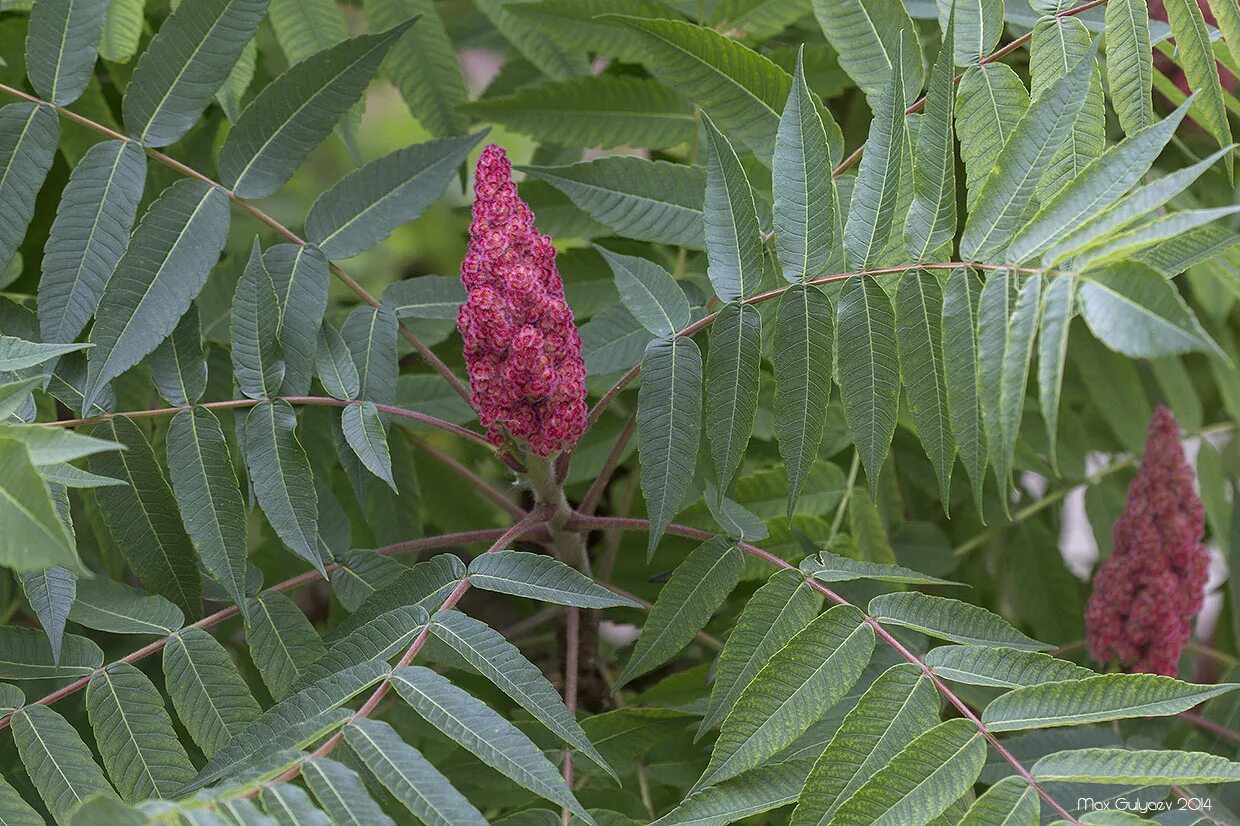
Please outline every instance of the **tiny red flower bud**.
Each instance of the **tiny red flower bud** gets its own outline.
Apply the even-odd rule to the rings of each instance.
[[[472,389],[472,401],[493,442],[501,442],[506,434],[524,440],[536,455],[546,456],[573,446],[585,430],[586,410],[585,370],[581,352],[581,340],[565,298],[550,237],[537,233],[532,212],[519,196],[511,177],[511,166],[503,149],[493,144],[486,147],[477,163],[471,239],[460,273],[469,296],[457,315]]]
[[[1087,642],[1095,659],[1104,663],[1116,660],[1129,671],[1175,676],[1182,649],[1191,635],[1191,620],[1201,610],[1208,573],[1209,555],[1201,542],[1204,532],[1204,508],[1194,489],[1194,472],[1185,461],[1178,422],[1166,407],[1159,407],[1151,420],[1143,463],[1129,486],[1125,511],[1113,526],[1113,552],[1096,573],[1086,613]]]

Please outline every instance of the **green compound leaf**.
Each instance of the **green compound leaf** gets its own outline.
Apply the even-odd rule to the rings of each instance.
[[[869,603],[868,613],[881,622],[907,627],[938,638],[971,645],[1005,646],[1025,650],[1047,650],[1053,648],[1030,638],[1018,631],[1000,617],[978,606],[952,599],[912,591],[879,595]]]

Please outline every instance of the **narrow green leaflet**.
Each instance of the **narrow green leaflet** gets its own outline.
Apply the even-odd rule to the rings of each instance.
[[[985,283],[979,304],[978,329],[979,392],[991,463],[1001,490],[1006,491],[1010,487],[1013,460],[1022,414],[1041,302],[1042,275],[1027,277],[1022,285],[1014,272],[991,272]]]
[[[698,167],[628,156],[610,156],[565,166],[523,166],[519,170],[556,188],[594,219],[619,235],[634,239],[702,249],[704,244],[702,207],[705,187],[705,170]]]
[[[47,344],[29,341],[12,336],[0,335],[0,371],[11,372],[42,364],[57,358],[61,355],[82,350],[90,346],[83,344]]]
[[[134,231],[129,244],[102,293],[91,332],[84,405],[85,409],[99,396],[104,385],[149,355],[172,331],[202,287],[225,242],[229,224],[228,198],[219,189],[193,179],[183,179],[170,186],[152,203]]]
[[[309,392],[314,366],[319,331],[327,304],[329,265],[322,251],[312,245],[281,244],[270,247],[263,255],[263,264],[272,280],[279,307],[279,340],[284,362],[284,379],[280,391],[284,395],[303,395]]]
[[[1053,466],[1058,467],[1057,446],[1059,410],[1071,323],[1076,311],[1077,278],[1070,274],[1062,274],[1050,280],[1042,300],[1038,349],[1038,381],[1040,406],[1048,437],[1048,450]]]
[[[484,704],[430,669],[419,666],[407,666],[392,673],[391,680],[401,697],[424,719],[487,764],[521,786],[548,800],[567,807],[585,822],[593,826],[594,820],[577,801],[555,768],[532,741],[511,723]]]
[[[720,655],[706,712],[698,729],[699,738],[728,715],[740,695],[770,658],[818,614],[822,599],[796,570],[784,569],[775,573],[747,602]]]
[[[871,123],[853,190],[844,236],[844,245],[849,267],[859,270],[872,266],[885,250],[892,231],[899,191],[901,167],[908,132],[905,119],[904,78],[901,72],[894,72],[884,84],[874,104],[875,116]]]
[[[373,774],[420,821],[428,826],[485,826],[486,821],[478,810],[419,752],[406,743],[387,723],[360,717],[345,729],[345,741],[358,755]]]
[[[387,75],[398,88],[413,114],[428,131],[437,136],[465,134],[470,121],[463,108],[468,101],[468,95],[454,46],[433,0],[363,0],[363,7],[372,32],[386,30],[417,14],[419,22],[393,45],[383,65]]]
[[[106,140],[92,146],[74,168],[56,211],[42,266],[42,276],[38,282],[38,320],[45,341],[73,341],[91,319],[100,296],[129,240],[129,230],[133,225],[146,174],[146,157],[138,145],[118,140]]]
[[[1178,66],[1183,69],[1189,87],[1197,93],[1192,110],[1193,117],[1223,148],[1233,143],[1222,85],[1208,31],[1201,8],[1197,3],[1186,0],[1167,0],[1164,5],[1175,42]],[[1230,174],[1232,164],[1231,155],[1226,155],[1224,160]]]
[[[598,584],[592,579],[554,558],[546,555],[512,550],[479,555],[468,565],[468,574],[471,584],[476,588],[530,598],[544,602],[596,609],[615,607],[640,607],[638,603],[617,594]]]
[[[283,399],[258,404],[247,416],[245,426],[246,462],[254,493],[273,528],[288,548],[315,567],[326,578],[322,553],[318,540],[318,502],[308,457],[296,435],[297,416],[292,407]]]
[[[744,555],[731,541],[723,537],[715,537],[700,545],[681,563],[661,590],[645,623],[632,655],[615,683],[619,687],[665,663],[687,645],[726,599],[739,580],[744,568]]]
[[[338,639],[322,654],[322,643],[313,643],[307,658],[316,657],[315,650],[321,653],[313,661],[303,665],[300,676],[293,688],[301,688],[327,676],[369,660],[388,660],[406,651],[411,642],[426,629],[431,619],[424,608],[418,605],[399,607],[377,616],[358,626],[345,637]]]
[[[643,326],[656,336],[668,338],[688,326],[691,316],[690,307],[683,290],[672,275],[659,265],[647,259],[612,252],[600,246],[594,247],[609,265],[614,275],[617,290],[625,307]]]
[[[197,777],[183,791],[188,792],[209,784],[222,777],[258,763],[264,758],[305,744],[340,726],[353,714],[339,706],[386,677],[391,672],[385,662],[365,662],[318,681],[270,707],[257,719],[234,736],[208,760]]]
[[[143,26],[143,13],[146,0],[110,0],[106,7],[105,20],[98,48],[100,55],[106,60],[126,64],[136,53]]]
[[[381,33],[362,35],[315,54],[277,77],[246,108],[221,147],[219,165],[222,182],[242,198],[260,198],[274,193],[288,180],[308,154],[326,138],[339,118],[359,99],[388,51],[414,21],[407,21]]]
[[[199,314],[195,305],[191,305],[172,333],[151,355],[148,360],[152,380],[158,392],[172,406],[183,406],[197,403],[205,392],[208,378],[208,369],[203,346]]]
[[[1041,207],[1031,220],[1018,232],[1006,253],[1006,261],[1022,263],[1036,258],[1083,224],[1101,214],[1127,194],[1140,181],[1172,138],[1187,112],[1187,102],[1166,118],[1136,132],[1089,165],[1082,173]]]
[[[226,649],[209,632],[196,628],[186,628],[174,635],[165,646],[162,665],[166,689],[179,718],[204,755],[210,758],[227,742],[260,716],[261,709]]]
[[[370,472],[385,482],[396,492],[396,484],[392,475],[391,457],[388,446],[386,428],[374,403],[368,400],[345,407],[341,412],[341,420],[342,430],[347,442],[357,457]]]
[[[122,486],[100,488],[95,494],[105,523],[120,552],[148,592],[161,594],[180,607],[187,617],[198,617],[201,613],[201,586],[195,551],[178,511],[178,503],[143,431],[131,419],[116,417],[96,426],[92,434],[123,444],[126,450],[97,454],[90,458],[91,471],[123,481]]]
[[[834,166],[823,120],[804,77],[804,47],[799,50],[791,88],[777,131],[772,163],[773,215],[776,253],[785,279],[797,284],[825,271],[835,243],[835,205],[837,201],[834,178],[823,171]]]
[[[647,555],[652,557],[666,527],[680,509],[694,475],[700,438],[702,399],[702,358],[696,343],[689,337],[657,340],[651,342],[642,361],[642,382],[638,395],[637,426],[641,472],[641,485],[651,523]]]
[[[340,826],[395,826],[395,821],[384,812],[378,803],[374,801],[360,776],[350,768],[325,756],[304,762],[301,774],[307,786],[326,812],[331,822]]]
[[[914,261],[948,260],[957,228],[955,165],[953,66],[951,54],[956,35],[955,17],[945,27],[943,45],[931,73],[926,99],[913,148],[913,196],[904,226],[905,244]],[[971,9],[979,29],[990,12],[980,6],[998,4],[1000,24],[1002,19],[1002,0],[977,0],[973,3],[957,6],[957,13],[964,17],[964,9]]]
[[[467,110],[484,120],[495,123],[543,142],[566,146],[595,147],[641,146],[655,149],[679,146],[692,140],[697,129],[692,109],[678,93],[655,80],[630,76],[594,75],[585,77],[521,87],[512,95],[485,98],[467,106]]]
[[[431,630],[432,634],[459,654],[468,663],[564,742],[584,755],[614,778],[615,773],[577,722],[574,715],[564,704],[555,688],[548,682],[539,668],[527,660],[516,647],[488,625],[457,611],[440,611],[435,614]]]
[[[248,261],[234,293],[230,325],[231,353],[234,376],[241,391],[252,399],[267,399],[278,394],[284,378],[285,366],[279,340],[280,316],[278,300],[273,281],[264,264],[261,246],[255,237]]]
[[[1157,357],[1196,351],[1219,353],[1218,347],[1205,331],[1181,296],[1175,284],[1144,265],[1130,262],[1087,272],[1081,279],[1080,293],[1082,313],[1092,332],[1111,349],[1132,357]]]
[[[955,42],[952,51],[955,64],[964,67],[976,65],[991,54],[998,42],[1003,28],[1005,10],[1003,0],[970,0],[966,2],[953,2],[949,0],[937,0],[938,18],[941,30],[945,32],[955,23],[955,38],[944,37],[944,43]]]
[[[852,433],[872,490],[877,490],[879,474],[886,460],[895,430],[900,386],[895,312],[888,295],[872,276],[860,276],[847,279],[839,300],[837,316],[838,340],[838,377],[846,420]]]
[[[78,577],[73,571],[57,566],[25,573],[20,576],[22,590],[31,608],[35,613],[48,639],[53,663],[58,663],[65,626],[76,595]]]
[[[1036,826],[1039,822],[1040,802],[1037,790],[1020,777],[1007,777],[991,786],[970,808],[960,826],[1029,826]]]
[[[699,826],[731,823],[744,818],[796,802],[810,764],[807,760],[771,763],[714,786],[703,789],[690,796],[671,811],[651,824],[651,826]]]
[[[1030,638],[1015,629],[1002,618],[978,606],[952,599],[911,591],[879,595],[870,601],[868,609],[869,614],[881,622],[907,627],[937,638],[970,645],[1004,646],[1024,650],[1039,651],[1053,648]]]
[[[51,107],[22,102],[7,105],[0,109],[0,208],[6,217],[0,225],[0,268],[7,266],[22,242],[34,213],[36,198],[54,159],[59,138],[59,123],[56,113]]]
[[[88,628],[122,634],[139,634],[168,635],[184,626],[184,616],[180,608],[162,596],[148,594],[119,582],[102,577],[82,578],[77,584],[75,600],[68,619]]]
[[[241,495],[228,446],[218,420],[212,412],[202,407],[175,414],[168,431],[168,467],[184,526],[205,569],[245,614],[248,610],[245,599],[247,532],[245,503]]]
[[[38,425],[14,425],[0,424],[0,438],[20,442],[26,446],[32,463],[36,466],[72,461],[87,456],[120,448],[117,443],[78,434],[68,429]]]
[[[877,771],[890,763],[905,746],[939,723],[939,697],[931,681],[913,664],[901,664],[886,670],[863,694],[855,707],[849,712],[807,776],[798,804],[791,817],[790,826],[822,826],[829,822],[835,811]]]
[[[1165,245],[1171,249],[1173,245],[1186,244],[1181,249],[1182,254],[1191,258],[1197,257],[1191,232],[1240,212],[1240,204],[1218,208],[1179,210],[1156,216],[1110,238],[1101,240],[1077,252],[1072,261],[1078,269],[1094,269],[1131,259],[1139,259],[1142,252]],[[1214,242],[1208,239],[1197,239],[1202,245],[1213,246]],[[1173,268],[1171,272],[1179,275],[1179,268]]]
[[[1124,132],[1129,135],[1153,125],[1155,117],[1152,100],[1153,66],[1148,10],[1145,0],[1116,0],[1105,5],[1105,42],[1107,77],[1112,104]]]
[[[967,260],[986,260],[1005,249],[1025,221],[1025,212],[1034,197],[1038,182],[1049,167],[1055,154],[1064,143],[1083,106],[1094,67],[1093,50],[1033,101],[1013,129],[1011,136],[995,159],[993,170],[988,173],[976,200],[971,206],[960,244],[961,255]],[[961,116],[958,128],[965,129],[965,119]]]
[[[1001,647],[983,647],[968,645],[936,646],[925,656],[925,662],[940,676],[955,682],[1001,688],[1017,688],[1025,686],[1081,679],[1097,675],[1093,670],[1038,652]]]
[[[325,637],[329,646],[346,637],[381,615],[398,608],[417,605],[430,612],[437,611],[447,597],[459,584],[466,574],[466,566],[456,557],[449,554],[442,554],[408,568],[391,582],[375,591],[354,611]]]
[[[772,362],[776,381],[775,407],[775,433],[789,483],[787,511],[790,519],[796,508],[806,477],[819,452],[832,385],[832,348],[835,337],[833,309],[825,293],[814,284],[789,288],[779,300],[774,337]]]
[[[293,687],[302,681],[308,667],[325,654],[326,650],[321,639],[300,608],[281,592],[265,591],[250,602],[248,636],[251,656],[272,696],[277,701],[285,699]]]
[[[347,344],[333,325],[325,322],[319,329],[315,361],[316,374],[329,394],[338,399],[356,399],[360,391],[360,381],[357,369]]]
[[[341,7],[331,0],[270,0],[269,19],[280,47],[290,66],[298,64],[312,55],[336,45],[345,40],[349,34],[348,25]],[[360,102],[349,110],[337,126],[337,133],[355,159],[359,156],[358,135],[363,112]],[[381,31],[403,21],[403,17],[392,24],[372,27],[371,31]],[[230,113],[230,120],[235,123],[237,116]]]
[[[33,464],[27,447],[19,441],[0,439],[0,521],[5,527],[0,533],[0,563],[18,573],[42,570],[49,566],[60,566],[76,571],[82,568],[74,543],[56,512],[46,485]]]
[[[147,677],[134,666],[126,663],[115,663],[102,671],[87,687],[86,708],[104,766],[125,801],[137,802],[152,798],[170,798],[195,775],[195,770],[178,738],[159,692]]]
[[[1237,684],[1197,685],[1162,676],[1145,674],[1105,674],[1067,682],[1053,682],[1016,689],[993,700],[985,709],[981,719],[992,732],[1075,725],[1136,717],[1170,716],[1187,710],[1198,704],[1236,689]]]
[[[138,61],[122,102],[124,120],[129,133],[145,146],[165,146],[178,140],[196,123],[215,93],[225,82],[266,12],[267,0],[197,0],[180,4],[163,24]]]
[[[42,816],[4,779],[0,777],[0,809],[3,813],[5,826],[45,826],[46,822]]]
[[[974,724],[964,719],[953,719],[940,724],[918,736],[866,780],[836,811],[830,822],[833,826],[899,826],[910,823],[928,823],[941,815],[960,797],[969,791],[976,780],[986,759],[986,740]]]
[[[908,93],[915,94],[923,85],[924,69],[915,27],[901,0],[813,0],[814,13],[827,39],[839,54],[840,65],[872,101],[894,75],[904,77]],[[901,107],[910,101],[901,100]],[[897,65],[900,71],[892,71]]]
[[[348,612],[356,611],[369,596],[396,579],[406,568],[403,564],[389,557],[366,550],[352,550],[336,559],[337,566],[331,573],[332,590]]]
[[[398,227],[414,220],[442,195],[471,151],[486,133],[480,132],[468,137],[443,139],[405,147],[374,161],[346,176],[320,196],[311,208],[306,220],[306,236],[330,259],[350,258],[376,245]]]
[[[267,814],[276,822],[277,826],[331,826],[331,822],[327,815],[316,807],[307,792],[300,787],[287,783],[269,783],[264,786],[258,798]]]
[[[1223,0],[1210,0],[1209,5],[1211,11],[1216,19],[1217,24],[1232,60],[1232,67],[1240,66],[1240,8],[1229,5]]]
[[[56,105],[69,105],[84,91],[95,65],[96,53],[103,27],[106,4],[89,0],[45,0],[36,4],[31,12],[26,42],[26,68],[31,84],[40,96]]]
[[[1230,783],[1240,780],[1240,764],[1219,756],[1202,752],[1089,748],[1052,753],[1041,758],[1032,766],[1032,773],[1038,781],[1060,781],[1133,785],[1192,784]]]
[[[836,606],[815,619],[772,656],[739,696],[729,715],[725,718],[706,770],[694,786],[695,790],[719,783],[758,766],[769,757],[790,744],[850,690],[869,661],[874,647],[874,633],[859,610],[852,606]]]
[[[947,368],[944,362],[942,318],[943,298],[939,281],[933,272],[915,269],[906,271],[901,280],[897,294],[897,343],[900,365],[914,422],[921,442],[936,472],[941,499],[945,507],[950,499],[950,483],[956,452],[952,434],[947,389]]]
[[[904,584],[939,585],[959,585],[959,584],[910,569],[899,565],[858,560],[823,550],[801,561],[799,568],[803,573],[821,582],[828,583],[850,581],[863,579]]]
[[[512,0],[475,0],[474,5],[487,17],[498,32],[528,61],[546,76],[560,80],[589,73],[586,56],[582,51],[566,49],[555,39],[547,37],[522,17],[512,14],[510,9],[521,4]]]
[[[103,654],[99,647],[89,639],[71,634],[62,635],[58,658],[53,655],[46,633],[39,629],[8,625],[0,628],[0,680],[25,680],[71,678],[80,677],[90,673],[103,664]]]
[[[395,404],[398,368],[397,359],[398,322],[393,312],[386,306],[375,307],[360,306],[353,309],[346,319],[341,332],[343,339],[352,355],[358,375],[360,397],[381,404]]]
[[[457,320],[459,307],[466,301],[466,291],[459,276],[445,276],[425,275],[398,281],[387,286],[383,292],[383,302],[392,309],[397,318],[413,318]]]
[[[759,226],[754,197],[743,168],[730,142],[717,128],[708,115],[703,117],[707,148],[706,183],[703,219],[708,260],[708,276],[718,297],[727,303],[752,296],[761,283],[764,257],[762,232]]]
[[[60,715],[45,705],[31,704],[17,711],[12,718],[13,738],[26,773],[55,821],[63,826],[69,823],[73,811],[86,800],[96,796],[116,799],[116,793],[94,761],[92,754],[75,729]]]
[[[967,207],[972,210],[1003,149],[1016,126],[1029,107],[1029,94],[1022,80],[1010,66],[1000,62],[971,66],[964,72],[956,94],[955,123],[957,134],[969,136],[960,145],[960,156],[966,171]]]
[[[1036,189],[1037,199],[1044,202],[1079,175],[1083,169],[1100,156],[1105,148],[1105,106],[1100,69],[1095,65],[1091,73],[1082,106],[1066,136],[1064,144],[1056,152]],[[1092,64],[1091,35],[1084,23],[1078,18],[1050,18],[1039,21],[1035,28],[1030,46],[1031,93],[1035,102],[1054,81],[1068,73],[1080,60],[1088,58]]]
[[[943,298],[942,337],[948,409],[953,437],[959,457],[972,483],[975,502],[980,512],[988,457],[978,393],[978,346],[976,334],[979,292],[977,278],[968,269],[956,268],[949,276]]]
[[[753,431],[758,409],[762,334],[760,314],[756,307],[731,301],[723,307],[710,329],[705,376],[704,410],[706,432],[720,492],[726,493],[739,469]]]

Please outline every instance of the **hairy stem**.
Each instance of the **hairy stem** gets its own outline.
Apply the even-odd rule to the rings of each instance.
[[[924,661],[905,646],[877,620],[862,611],[866,623],[871,626],[875,634],[907,661],[919,669],[961,716],[973,724],[988,742],[1041,797],[1068,823],[1080,825],[1078,820],[1043,789],[1030,772],[985,725],[973,710],[948,686],[942,681]],[[576,515],[569,523],[569,527],[581,530],[601,528],[649,531],[649,520]],[[795,568],[790,563],[771,553],[748,543],[738,541],[736,545],[744,552],[780,568]],[[715,535],[708,531],[672,523],[666,528],[666,533],[704,541]],[[806,583],[837,605],[856,606],[813,578],[807,578]]]

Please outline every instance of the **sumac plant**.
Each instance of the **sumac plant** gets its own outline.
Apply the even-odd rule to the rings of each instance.
[[[1222,0],[655,0],[0,0],[0,824],[247,826],[752,825],[1240,824],[1240,590],[1226,571],[1240,564],[1240,242],[1235,145],[1240,7]]]

